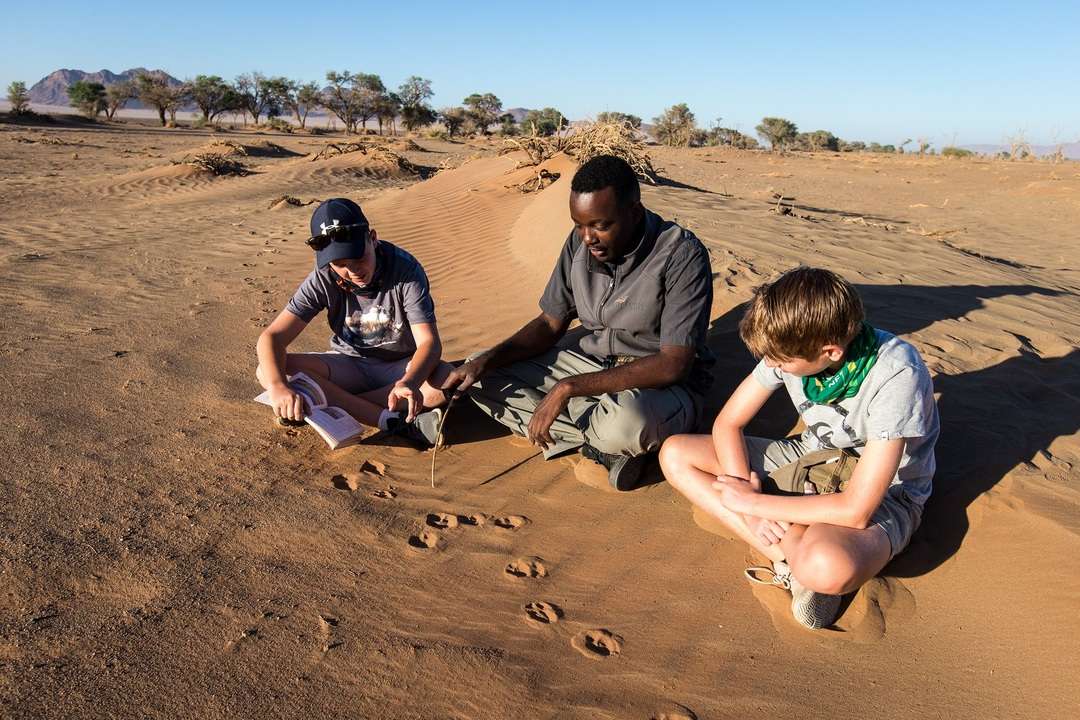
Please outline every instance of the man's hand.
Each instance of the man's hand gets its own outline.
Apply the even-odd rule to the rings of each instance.
[[[749,480],[729,475],[719,475],[713,483],[712,488],[720,492],[721,501],[727,509],[733,512],[745,515],[753,515],[756,497],[761,491],[760,479],[755,472],[751,472]]]
[[[303,421],[305,406],[303,397],[290,388],[287,384],[281,383],[270,386],[268,391],[271,405],[276,415],[289,420],[298,421]]]
[[[423,409],[423,398],[419,383],[402,381],[396,382],[388,393],[387,406],[391,412],[395,411],[401,401],[405,401],[407,405],[407,413],[406,422],[412,422]]]
[[[485,374],[488,354],[483,353],[472,360],[461,365],[450,372],[440,388],[449,396],[458,397],[466,391]]]
[[[549,445],[554,445],[555,441],[550,434],[550,429],[556,418],[566,409],[570,396],[568,386],[558,382],[535,409],[528,427],[528,438],[531,443],[547,450]]]

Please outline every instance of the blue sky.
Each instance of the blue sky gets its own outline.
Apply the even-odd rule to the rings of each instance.
[[[329,68],[378,73],[392,87],[413,73],[433,80],[436,106],[458,104],[469,92],[495,92],[507,107],[556,107],[575,120],[606,110],[622,110],[650,119],[671,103],[686,102],[704,127],[721,117],[723,124],[750,132],[763,115],[792,119],[802,130],[829,129],[843,138],[895,143],[909,137],[929,137],[939,146],[951,143],[998,143],[1021,128],[1034,143],[1080,141],[1080,2],[829,3],[633,2],[392,3],[214,2],[54,2],[14,3],[3,11],[8,30],[0,54],[0,84],[22,79],[29,85],[59,67],[119,71],[136,66],[163,69],[179,78],[215,73],[228,79],[250,70],[320,82]]]

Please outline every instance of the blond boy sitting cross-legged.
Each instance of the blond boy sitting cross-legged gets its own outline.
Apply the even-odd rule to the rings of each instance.
[[[811,629],[831,625],[839,614],[841,596],[859,588],[906,546],[921,519],[923,505],[931,493],[939,422],[930,375],[914,346],[865,322],[862,303],[854,287],[828,270],[799,267],[758,289],[740,325],[740,336],[760,362],[724,405],[709,435],[676,435],[664,442],[659,459],[668,481],[698,507],[722,522],[772,562],[772,568],[750,569],[747,577],[760,580],[764,570],[769,582],[791,590],[793,616]],[[774,391],[784,386],[807,427],[801,436],[776,440],[744,436],[743,430]],[[819,462],[816,475],[801,475],[793,468],[800,459]],[[816,494],[822,476],[836,482]]]

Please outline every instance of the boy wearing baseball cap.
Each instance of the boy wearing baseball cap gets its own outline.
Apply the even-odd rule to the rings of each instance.
[[[320,204],[311,217],[311,236],[306,242],[315,252],[316,265],[277,318],[259,335],[257,379],[269,393],[276,416],[286,423],[301,421],[304,415],[303,399],[287,385],[287,376],[300,371],[317,378],[332,404],[344,409],[364,424],[404,436],[425,447],[433,446],[442,410],[436,409],[447,399],[438,388],[452,367],[441,360],[441,346],[427,276],[418,261],[406,251],[380,239],[355,201],[336,197]],[[288,353],[288,346],[317,314],[325,309],[331,334],[329,351],[317,353]]]

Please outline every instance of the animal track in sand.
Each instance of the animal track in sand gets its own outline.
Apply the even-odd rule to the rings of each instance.
[[[582,654],[592,659],[601,659],[620,655],[624,638],[605,629],[592,629],[580,632],[571,639],[571,645]]]
[[[398,493],[391,487],[387,487],[387,488],[374,491],[369,494],[373,497],[383,499],[395,499]]]
[[[336,489],[354,492],[358,489],[359,485],[358,477],[342,474],[338,474],[331,477],[331,482]]]
[[[385,477],[387,470],[387,466],[382,462],[371,460],[366,460],[360,465],[359,472],[380,477]]]
[[[425,522],[428,526],[441,529],[456,528],[459,524],[459,516],[449,513],[431,513],[427,515]]]
[[[338,619],[329,615],[324,614],[320,614],[318,621],[319,628],[318,632],[318,636],[321,642],[321,652],[324,654],[331,650],[343,645],[344,641],[340,640],[335,637],[335,630],[339,623]]]
[[[491,519],[492,523],[499,528],[511,530],[516,530],[529,523],[528,517],[517,515],[495,517]]]
[[[547,570],[542,558],[534,557],[523,557],[509,563],[503,570],[506,575],[518,578],[538,578],[547,576]]]
[[[437,533],[430,531],[423,531],[412,536],[407,540],[410,547],[420,551],[439,550],[444,546],[441,538]]]
[[[562,609],[556,605],[543,601],[528,602],[524,607],[525,619],[530,625],[539,626],[554,624],[560,621],[564,614]]]
[[[657,711],[650,715],[650,720],[697,720],[697,716],[691,709],[679,704],[673,703]]]
[[[459,520],[462,524],[477,527],[484,526],[488,520],[488,516],[482,513],[478,513],[466,516],[459,516]]]

